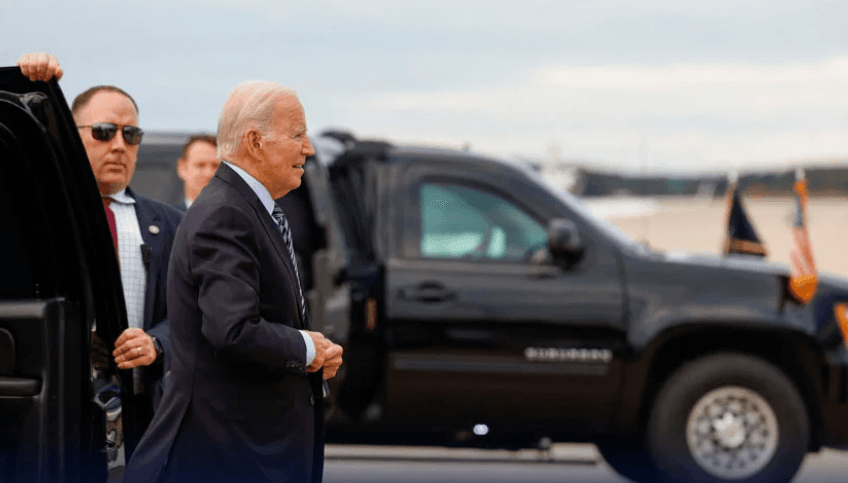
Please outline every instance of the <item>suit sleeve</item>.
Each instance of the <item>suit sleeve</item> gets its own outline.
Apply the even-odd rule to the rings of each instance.
[[[169,332],[168,319],[164,319],[147,331],[146,333],[152,337],[156,337],[162,347],[162,348],[166,358],[170,351],[170,336]],[[165,360],[156,360],[153,364],[163,364]]]
[[[280,321],[268,321],[260,316],[260,270],[256,238],[259,229],[255,216],[225,205],[206,217],[194,235],[191,244],[191,274],[198,283],[198,300],[202,318],[201,329],[203,335],[215,349],[217,356],[240,362],[257,364],[275,372],[305,373],[306,346],[300,331]]]

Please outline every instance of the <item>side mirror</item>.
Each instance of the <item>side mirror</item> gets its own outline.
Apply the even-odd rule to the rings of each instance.
[[[583,246],[581,242],[577,226],[571,219],[552,219],[548,226],[548,249],[555,260],[566,260],[570,264],[576,262],[582,254],[583,250]]]

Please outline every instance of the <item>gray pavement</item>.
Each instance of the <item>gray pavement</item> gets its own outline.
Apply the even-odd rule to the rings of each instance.
[[[382,482],[393,483],[455,482],[460,483],[518,483],[625,483],[629,481],[617,475],[602,459],[593,445],[583,444],[556,444],[547,452],[528,450],[519,451],[352,445],[327,445],[324,483]],[[808,455],[794,483],[848,483],[848,452],[825,450],[820,453]]]
[[[362,445],[326,445],[325,455],[328,460],[351,460],[374,459],[385,461],[434,461],[459,462],[545,463],[589,465],[596,465],[603,460],[593,444],[554,444],[549,451],[527,450],[512,451],[508,450],[488,450],[468,448],[424,447],[406,446],[402,447]]]

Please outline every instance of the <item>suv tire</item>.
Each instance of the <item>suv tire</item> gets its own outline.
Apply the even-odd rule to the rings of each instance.
[[[647,428],[647,443],[660,474],[668,481],[767,483],[789,482],[800,467],[808,447],[810,431],[806,407],[794,384],[775,366],[759,358],[740,354],[715,354],[688,363],[674,373],[663,386],[652,408]]]

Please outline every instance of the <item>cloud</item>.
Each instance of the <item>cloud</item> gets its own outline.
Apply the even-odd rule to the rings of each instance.
[[[616,17],[677,16],[716,18],[753,18],[810,11],[827,6],[829,0],[713,0],[709,2],[672,0],[571,0],[567,1],[549,0],[409,0],[402,2],[391,0],[325,0],[320,2],[281,3],[276,0],[187,0],[186,3],[211,8],[250,12],[260,14],[268,21],[280,22],[285,25],[302,24],[305,19],[316,19],[333,24],[341,22],[352,26],[364,24],[372,26],[381,25],[408,28],[483,30],[498,30],[518,28],[552,29],[589,22],[597,22]],[[174,4],[168,0],[147,0],[163,7]],[[107,0],[87,0],[99,2]]]
[[[5,0],[0,17],[0,62],[12,64],[22,52],[46,50],[59,56],[67,73],[61,84],[69,98],[94,84],[111,83],[131,91],[140,103],[145,130],[213,128],[223,100],[234,85],[247,78],[268,78],[296,87],[302,97],[313,133],[325,126],[348,126],[359,133],[394,140],[464,146],[499,155],[544,156],[553,143],[561,146],[562,155],[636,170],[645,163],[639,146],[648,145],[650,167],[689,169],[733,163],[775,163],[793,157],[846,154],[848,96],[843,94],[848,68],[848,31],[841,26],[848,13],[848,3],[829,0],[638,0],[419,1],[357,0],[287,3],[270,0],[147,0],[142,6],[105,0],[50,2],[40,0]]]
[[[484,150],[499,151],[512,148],[512,152],[541,155],[550,143],[562,144],[565,157],[600,158],[635,169],[645,161],[638,159],[637,145],[648,141],[652,167],[678,169],[714,169],[724,164],[779,163],[792,158],[848,155],[848,97],[844,94],[848,79],[848,56],[814,62],[764,63],[687,63],[651,66],[630,64],[598,66],[562,65],[539,66],[507,81],[461,90],[410,90],[382,93],[349,101],[344,110],[369,113],[363,121],[369,131],[381,130],[386,136],[412,140],[416,135],[438,142],[456,145],[467,141]],[[412,125],[406,120],[422,121]]]

